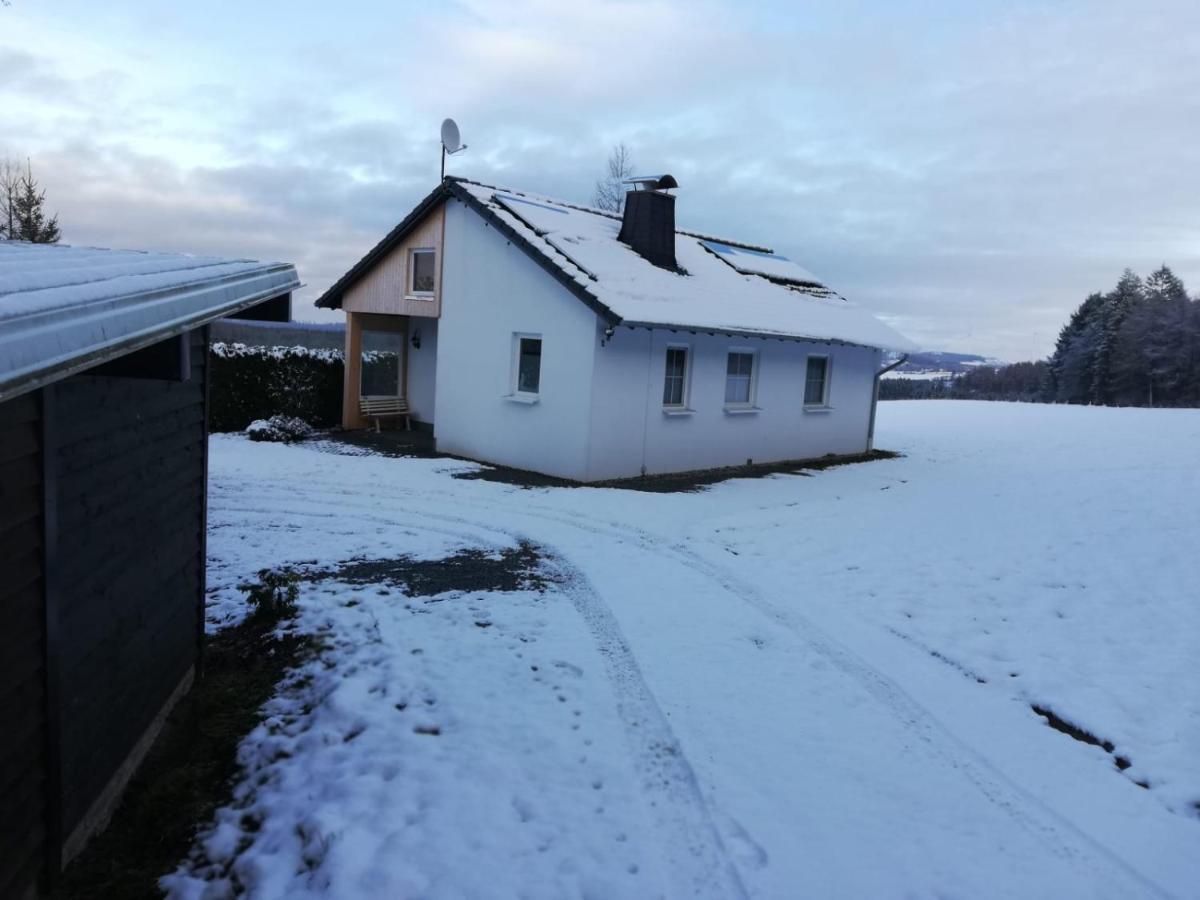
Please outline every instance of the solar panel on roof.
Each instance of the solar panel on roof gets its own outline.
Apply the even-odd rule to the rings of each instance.
[[[807,285],[821,285],[822,281],[812,273],[784,256],[770,252],[734,246],[711,240],[699,240],[700,244],[739,272],[746,274],[754,274],[785,282]]]
[[[503,203],[516,203],[531,206],[561,214],[569,214],[569,210],[524,198],[503,194],[496,193],[495,198]]]

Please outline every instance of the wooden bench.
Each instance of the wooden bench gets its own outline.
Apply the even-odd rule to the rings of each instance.
[[[404,417],[406,430],[411,430],[411,423],[409,415],[409,408],[405,398],[397,396],[361,396],[360,401],[360,411],[363,416],[373,419],[376,432],[381,431],[380,424],[382,418]]]

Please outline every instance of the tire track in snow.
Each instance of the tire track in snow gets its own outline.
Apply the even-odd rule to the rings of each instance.
[[[598,535],[607,534],[632,543],[657,556],[668,553],[681,564],[715,582],[720,588],[786,629],[847,676],[858,682],[938,759],[964,776],[984,797],[1027,831],[1052,847],[1056,855],[1090,872],[1098,856],[1123,878],[1136,884],[1139,895],[1148,892],[1167,899],[1173,895],[999,770],[988,759],[949,730],[931,710],[921,704],[891,678],[833,638],[802,613],[780,607],[765,598],[760,589],[684,545],[620,522],[553,507],[529,505],[514,513],[570,525]]]
[[[1129,894],[1171,897],[1170,893],[1000,771],[978,751],[952,733],[937,717],[882,671],[876,669],[795,609],[783,608],[765,598],[760,589],[681,543],[624,523],[553,506],[525,503],[511,508],[451,491],[412,489],[389,485],[372,493],[376,499],[404,500],[407,506],[397,511],[481,528],[513,538],[523,536],[539,544],[554,548],[560,561],[568,557],[552,540],[438,512],[433,509],[417,510],[411,503],[416,500],[442,510],[448,503],[459,509],[469,507],[510,520],[522,517],[565,526],[630,545],[661,559],[665,553],[689,571],[702,575],[725,592],[789,632],[843,674],[863,686],[882,709],[898,721],[935,760],[959,772],[989,803],[1001,810],[1022,829],[1038,838],[1051,852],[1085,872],[1094,873],[1098,863],[1113,872],[1113,877],[1130,885]],[[713,816],[697,785],[696,791],[720,855],[732,867],[713,821]],[[597,594],[596,599],[619,632],[615,618]],[[629,662],[636,669],[636,660],[626,645]],[[687,765],[687,775],[695,785],[695,775]],[[739,896],[745,896],[745,889],[738,880]],[[394,523],[396,518],[379,518]],[[336,491],[344,499],[347,493]]]
[[[295,486],[280,483],[280,497],[271,503],[270,514],[293,519],[335,519],[354,509],[356,520],[403,526],[408,519],[415,516],[425,530],[479,544],[481,534],[490,533],[513,542],[527,540],[555,551],[546,558],[546,566],[586,626],[602,659],[643,790],[648,797],[659,836],[669,836],[667,848],[673,896],[741,898],[749,897],[736,866],[732,862],[696,776],[655,697],[645,681],[635,657],[610,609],[583,573],[574,566],[553,545],[527,533],[461,516],[413,508],[412,499],[439,503],[435,492],[402,491],[389,496],[376,491],[372,497],[409,501],[393,513],[381,513],[378,504],[353,501],[354,495],[335,488],[305,487],[303,507],[289,506],[287,501],[296,499]],[[337,497],[337,506],[327,512],[312,509],[311,500],[318,494]],[[221,512],[268,512],[258,506],[221,505]],[[427,520],[467,527],[474,531],[426,525]],[[470,502],[459,504],[494,511],[494,507]]]
[[[639,666],[611,610],[583,574],[568,563],[557,549],[552,568],[556,568],[603,658],[629,741],[637,757],[645,791],[665,795],[670,802],[662,807],[652,801],[654,816],[662,833],[678,833],[683,824],[686,858],[672,860],[676,884],[688,884],[690,897],[743,898],[749,897],[736,866],[731,861],[697,778],[663,712],[644,679]]]

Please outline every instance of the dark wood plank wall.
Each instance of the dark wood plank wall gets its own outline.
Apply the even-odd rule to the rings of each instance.
[[[52,393],[58,563],[52,573],[50,601],[58,623],[59,718],[63,835],[71,834],[197,658],[203,578],[203,520],[205,481],[205,385],[207,362],[205,330],[191,333],[191,377],[185,381],[79,375],[46,389]]]
[[[43,561],[44,527],[43,511],[42,426],[40,394],[33,392],[0,405],[0,624],[0,852],[0,898],[20,897],[32,894],[45,858],[47,785],[44,646]]]

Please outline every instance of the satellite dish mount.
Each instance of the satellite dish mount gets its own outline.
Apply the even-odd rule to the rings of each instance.
[[[441,125],[441,143],[442,147],[441,160],[441,178],[445,179],[445,163],[447,155],[453,155],[467,149],[466,145],[462,144],[459,128],[453,119],[446,118]]]

